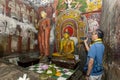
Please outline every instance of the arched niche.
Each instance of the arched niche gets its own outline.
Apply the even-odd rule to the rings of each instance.
[[[81,41],[80,38],[81,36],[82,38],[85,34],[85,25],[81,18],[82,17],[79,11],[80,10],[70,9],[68,10],[62,12],[64,13],[62,13],[57,17],[57,21],[55,30],[55,34],[56,40],[55,39],[57,47],[58,51],[59,49],[60,42],[63,37],[63,33],[65,32],[69,32],[71,38],[72,36],[72,39],[77,39],[78,43]]]

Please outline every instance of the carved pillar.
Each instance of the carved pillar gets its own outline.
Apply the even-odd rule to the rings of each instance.
[[[27,51],[30,51],[30,31],[28,31],[28,35],[27,44]]]
[[[9,35],[8,38],[8,53],[11,53],[11,45],[12,39],[12,35]]]
[[[19,35],[18,38],[18,48],[17,49],[18,53],[21,53],[22,51],[22,36]]]
[[[27,44],[27,51],[30,51],[30,37],[28,37]]]
[[[16,33],[18,34],[18,38],[17,47],[17,52],[20,53],[22,52],[22,38],[21,33],[22,29],[21,29],[20,25],[17,25],[16,30],[18,31]]]

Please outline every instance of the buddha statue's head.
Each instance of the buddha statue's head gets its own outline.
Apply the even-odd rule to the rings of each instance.
[[[65,32],[63,36],[64,38],[65,39],[69,39],[70,36],[69,33]]]
[[[41,11],[41,12],[40,14],[42,18],[46,18],[47,14],[45,11]]]

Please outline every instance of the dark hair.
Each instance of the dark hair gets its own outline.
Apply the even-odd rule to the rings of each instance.
[[[96,30],[98,37],[99,38],[103,38],[104,36],[104,34],[102,30],[98,29]]]

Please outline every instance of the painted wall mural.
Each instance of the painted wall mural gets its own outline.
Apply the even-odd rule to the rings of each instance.
[[[87,5],[86,12],[96,11],[101,9],[102,5],[102,0],[86,0]]]
[[[59,0],[59,3],[57,8],[58,12],[59,13],[67,9],[72,9],[70,8],[75,9],[77,9],[81,11],[81,12],[85,12],[86,11],[85,8],[87,8],[87,5],[85,1],[81,0]]]
[[[77,9],[81,12],[83,13],[84,12],[90,12],[100,10],[102,6],[102,0],[59,0],[59,3],[57,9],[59,13],[67,9]]]
[[[95,17],[97,16],[100,17],[96,14],[98,13],[88,14],[91,16],[87,17],[87,14],[82,15],[85,16],[87,21],[86,22],[88,23],[84,23],[81,18],[81,13],[96,11],[101,9],[101,0],[42,0],[44,2],[40,3],[41,0],[31,0],[32,1],[37,5],[35,6],[39,6],[38,11],[35,11],[35,10],[31,5],[27,3],[22,3],[25,1],[19,0],[0,0],[0,35],[5,36],[6,34],[6,38],[4,38],[9,40],[5,40],[8,45],[8,51],[12,51],[11,48],[14,50],[13,51],[19,50],[15,49],[13,49],[13,47],[15,48],[16,45],[16,47],[20,44],[13,45],[13,41],[15,43],[21,42],[25,44],[21,44],[23,50],[30,49],[26,46],[27,44],[32,50],[34,43],[34,33],[37,33],[38,26],[37,24],[41,18],[40,13],[42,10],[46,11],[48,15],[47,17],[49,17],[51,21],[51,31],[50,36],[53,36],[49,38],[51,39],[50,40],[53,44],[53,39],[55,34],[54,33],[58,34],[60,27],[60,35],[56,36],[56,39],[61,39],[63,34],[65,31],[69,31],[71,36],[71,37],[75,37],[79,38],[79,37],[84,35],[85,27],[88,24],[90,26],[95,24],[96,25],[95,29],[96,28],[98,28],[99,24],[99,18]],[[17,34],[17,26],[19,25],[21,29],[21,31],[18,36]],[[88,30],[93,30],[94,28],[90,27],[89,26]],[[29,40],[31,42],[29,46],[28,44],[29,44]],[[61,18],[59,17],[60,15],[61,17]],[[56,32],[53,31],[57,30],[56,31]],[[31,34],[31,36],[28,35]],[[79,35],[78,33],[79,31]],[[10,46],[11,44],[12,46]],[[37,1],[39,2],[36,2]],[[91,7],[92,6],[94,7]]]
[[[23,51],[34,49],[34,44],[35,38],[34,40],[34,35],[37,31],[34,26],[35,25],[35,21],[37,18],[37,14],[36,12],[30,4],[26,4],[24,3],[20,0],[0,0],[0,45],[2,48],[0,49],[3,49],[3,52],[11,53],[12,52],[19,52],[21,53]]]
[[[86,20],[85,23],[86,21],[86,29],[87,27],[86,32],[88,33],[93,31],[101,27],[99,27],[100,23],[101,11],[96,11],[98,12],[85,13],[83,15]]]
[[[56,36],[57,37],[55,38],[60,40],[62,36],[62,35],[65,31],[69,31],[71,36],[74,37],[80,38],[77,36],[79,35],[77,31],[79,31],[81,36],[84,32],[85,27],[81,28],[77,28],[76,25],[82,25],[87,27],[89,27],[85,25],[93,26],[91,25],[96,25],[96,26],[92,28],[92,27],[87,28],[92,31],[93,30],[97,28],[98,28],[99,24],[97,24],[98,22],[96,21],[97,17],[96,19],[92,18],[89,15],[89,20],[87,17],[86,20],[88,21],[84,21],[87,23],[85,23],[80,19],[78,20],[82,22],[81,23],[77,22],[79,23],[76,23],[75,19],[78,15],[77,13],[75,14],[76,11],[80,12],[79,13],[80,16],[82,14],[80,13],[93,12],[91,11],[96,11],[101,9],[100,6],[101,8],[100,4],[101,6],[101,0],[96,0],[98,1],[92,0],[52,0],[54,1],[50,0],[52,2],[50,2],[46,0],[45,0],[42,2],[46,4],[42,5],[39,5],[38,11],[38,15],[39,15],[38,21],[36,21],[36,23],[40,21],[41,19],[40,12],[42,11],[46,11],[47,15],[47,17],[49,17],[51,21],[51,29],[55,29],[53,28],[56,27],[55,32],[55,33],[58,33],[58,31],[59,33],[58,28],[63,29],[61,32],[60,30],[60,35]],[[99,3],[100,3],[99,8],[96,8],[98,4]],[[38,27],[36,24],[36,28],[38,29]],[[95,6],[93,7],[91,9],[91,6]],[[60,16],[62,17],[60,19],[59,16]],[[54,40],[53,41],[50,40],[52,43]],[[93,17],[92,13],[91,16]],[[73,13],[71,12],[72,10],[73,12]],[[80,17],[81,16],[77,17],[80,18]],[[51,35],[54,36],[54,34]],[[53,31],[55,30],[50,30]],[[53,33],[54,33],[54,32],[50,32]],[[42,4],[41,2],[40,4]],[[64,15],[62,16],[60,15]],[[88,23],[89,21],[89,25]],[[55,24],[56,22],[56,26]],[[64,27],[65,26],[67,27]],[[76,27],[73,27],[74,26]],[[78,29],[80,30],[77,30]],[[50,38],[51,40],[51,37]]]

